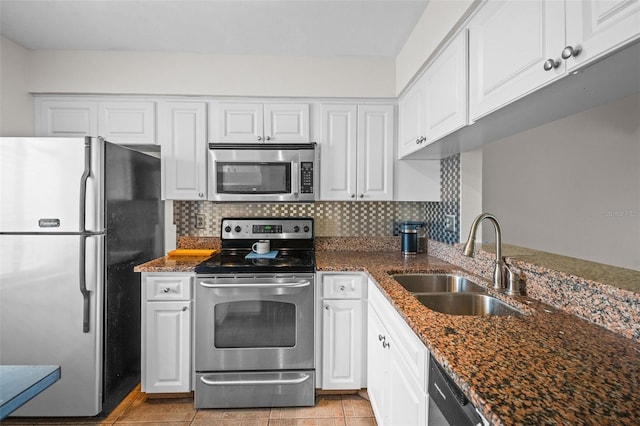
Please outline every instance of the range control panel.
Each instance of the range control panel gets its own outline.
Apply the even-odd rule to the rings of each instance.
[[[312,218],[224,218],[221,223],[221,239],[225,240],[234,239],[313,239],[314,231]]]

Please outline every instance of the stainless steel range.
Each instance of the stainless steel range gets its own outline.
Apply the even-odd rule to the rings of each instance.
[[[196,371],[195,408],[311,406],[315,403],[314,336],[315,263],[313,218],[225,218],[221,225],[222,250],[196,267],[197,277],[195,304],[195,367]],[[251,247],[256,241],[269,239],[271,252],[260,255],[252,252]]]

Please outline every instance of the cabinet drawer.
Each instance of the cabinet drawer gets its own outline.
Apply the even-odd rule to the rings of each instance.
[[[192,276],[186,275],[180,275],[178,276],[147,276],[146,281],[146,300],[150,301],[167,300],[191,300],[191,288]]]
[[[366,284],[365,277],[360,274],[324,274],[322,278],[323,294],[323,298],[332,299],[355,299],[366,298]]]

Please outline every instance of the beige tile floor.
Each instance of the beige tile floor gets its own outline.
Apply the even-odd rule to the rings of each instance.
[[[315,407],[247,409],[194,409],[192,397],[159,398],[150,398],[136,387],[108,417],[100,419],[94,418],[19,418],[10,417],[1,422],[2,426],[13,425],[56,425],[65,424],[139,426],[160,425],[166,426],[209,425],[232,426],[376,426],[369,401],[361,395],[317,395]]]

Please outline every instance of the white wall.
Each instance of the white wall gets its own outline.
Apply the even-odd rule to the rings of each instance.
[[[156,94],[234,96],[323,97],[395,97],[394,59],[356,58],[328,58],[266,56],[217,55],[207,54],[108,51],[33,50],[30,55],[34,71],[29,87],[32,92],[51,93],[97,93]]]
[[[30,74],[29,51],[16,44],[10,40],[0,36],[0,136],[32,136],[34,131],[33,112],[33,101],[28,92],[28,82]]]
[[[617,266],[640,270],[640,95],[637,94],[521,133],[485,146],[483,152],[483,210],[495,213],[502,225],[504,242],[516,245]]]
[[[477,4],[478,0],[430,0],[426,8],[396,59],[396,88],[396,95],[400,94],[405,87],[421,69],[447,36],[459,26],[469,13]]]

